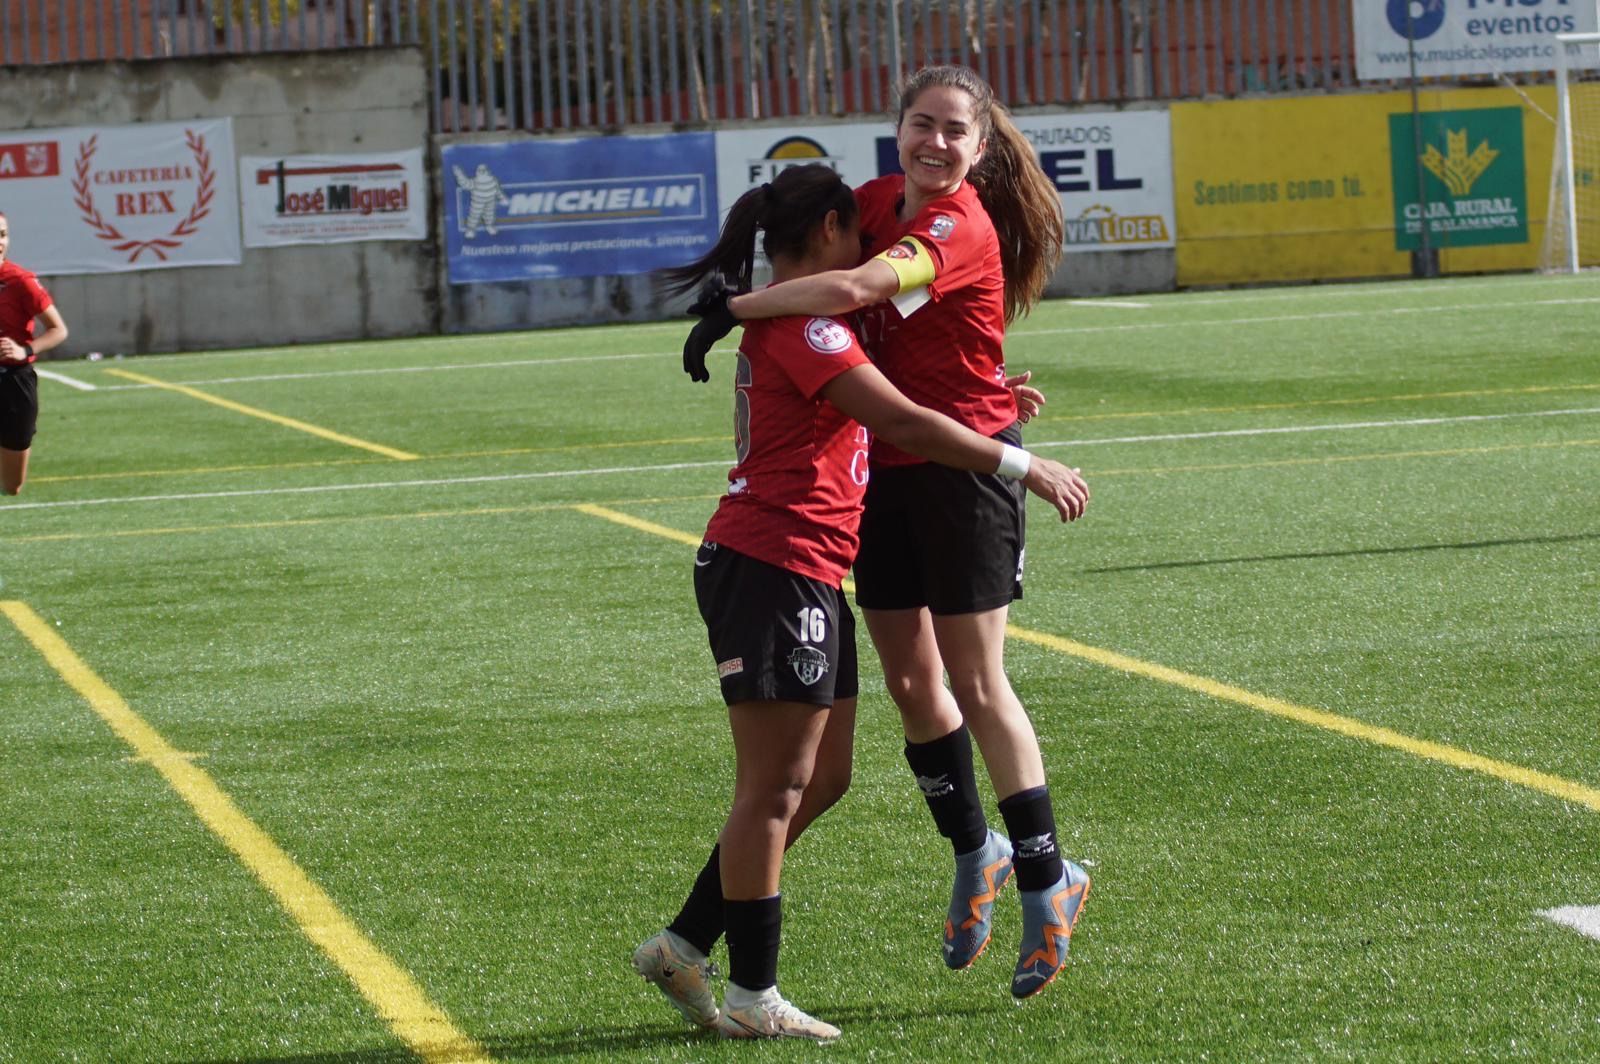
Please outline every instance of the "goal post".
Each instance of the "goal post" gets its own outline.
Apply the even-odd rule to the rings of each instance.
[[[1540,257],[1540,268],[1546,272],[1576,272],[1585,266],[1600,265],[1600,33],[1559,34],[1555,38],[1557,119],[1547,224]]]

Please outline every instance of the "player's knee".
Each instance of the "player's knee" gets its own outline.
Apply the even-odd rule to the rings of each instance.
[[[848,761],[839,765],[830,765],[825,768],[819,767],[813,776],[810,788],[820,812],[829,809],[844,797],[850,787],[852,779],[852,765]]]

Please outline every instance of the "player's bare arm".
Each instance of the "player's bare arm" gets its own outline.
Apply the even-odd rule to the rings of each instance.
[[[901,290],[900,276],[889,264],[877,257],[853,269],[828,271],[810,275],[733,297],[727,306],[739,320],[762,319],[790,315],[830,315],[846,313],[893,297]]]
[[[1054,506],[1064,521],[1075,520],[1085,512],[1090,492],[1079,471],[1050,460],[1020,450],[984,436],[939,413],[917,405],[901,393],[871,364],[848,369],[824,386],[821,395],[841,411],[865,426],[875,435],[905,451],[951,467],[983,473],[999,473],[1021,479],[1025,487]],[[1026,461],[1020,472],[1014,463]]]

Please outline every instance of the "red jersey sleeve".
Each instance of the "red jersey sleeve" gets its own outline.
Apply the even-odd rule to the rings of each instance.
[[[870,361],[852,331],[839,321],[828,317],[796,318],[774,319],[775,327],[766,342],[765,354],[771,358],[805,398],[812,399],[833,379],[844,372]]]
[[[937,275],[929,287],[933,298],[938,299],[949,293],[983,280],[991,265],[988,252],[994,239],[992,223],[975,196],[951,194],[930,202],[922,208],[902,235],[915,237],[922,243],[934,260]]]

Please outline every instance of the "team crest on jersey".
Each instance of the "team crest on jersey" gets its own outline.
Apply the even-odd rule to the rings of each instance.
[[[848,349],[852,342],[852,335],[847,327],[830,318],[813,318],[806,324],[805,335],[808,345],[815,351],[825,354],[838,354]]]
[[[828,671],[829,663],[826,654],[814,647],[802,646],[794,649],[787,660],[801,682],[807,686],[815,685]]]
[[[932,238],[942,241],[946,240],[954,230],[956,223],[954,219],[945,215],[939,215],[930,223],[929,234]]]

